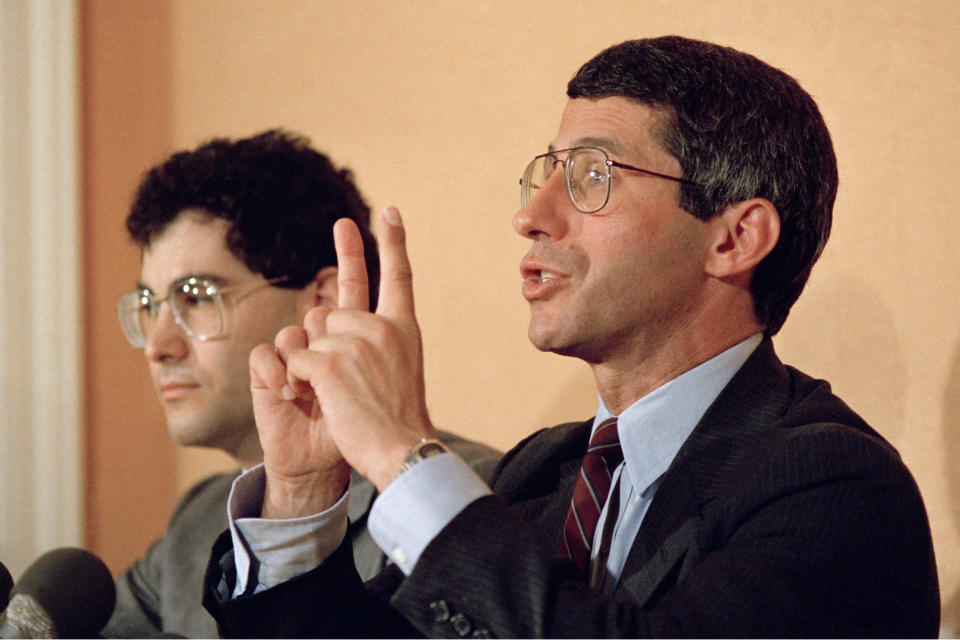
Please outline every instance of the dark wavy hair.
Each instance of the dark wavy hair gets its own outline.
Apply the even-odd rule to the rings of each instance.
[[[371,309],[375,306],[379,275],[379,261],[376,242],[369,229],[370,210],[354,183],[351,171],[334,167],[328,157],[312,148],[307,138],[277,128],[243,139],[216,138],[191,151],[178,152],[144,174],[126,221],[126,227],[133,241],[145,247],[186,209],[199,210],[229,223],[226,239],[228,249],[252,271],[268,278],[287,276],[287,280],[275,286],[299,289],[307,285],[321,268],[337,264],[332,233],[333,223],[340,218],[352,218],[361,231],[370,283]]]
[[[664,149],[678,159],[684,177],[696,184],[682,184],[680,206],[701,220],[710,219],[732,204],[756,197],[767,198],[778,210],[781,224],[780,238],[772,251],[757,267],[750,283],[755,313],[769,336],[778,332],[801,292],[829,236],[838,181],[836,162],[830,136],[815,102],[792,77],[750,55],[725,47],[673,36],[629,41],[610,47],[582,66],[566,88],[569,98],[627,97],[658,110],[663,116],[655,137]]]

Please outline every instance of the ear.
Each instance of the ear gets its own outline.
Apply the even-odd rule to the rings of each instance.
[[[318,306],[325,306],[333,309],[337,307],[338,301],[338,287],[337,280],[338,270],[336,266],[328,266],[319,270],[311,281],[297,293],[296,306],[301,319],[311,309]]]
[[[709,221],[713,228],[714,236],[707,259],[706,270],[709,275],[718,278],[730,278],[745,275],[750,276],[755,268],[775,247],[780,234],[780,217],[774,205],[768,200],[761,198],[755,198],[734,204]]]
[[[336,308],[338,304],[338,267],[334,265],[323,268],[317,272],[314,281],[316,286],[315,301],[313,305],[318,306],[324,305],[332,308]]]

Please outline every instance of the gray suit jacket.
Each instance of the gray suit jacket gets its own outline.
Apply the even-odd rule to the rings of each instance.
[[[417,633],[435,637],[467,636],[522,637],[880,637],[937,636],[939,617],[939,591],[928,522],[918,489],[896,451],[830,391],[829,385],[783,365],[766,339],[726,387],[681,448],[664,477],[628,555],[619,584],[611,595],[590,590],[573,572],[571,563],[553,555],[589,434],[591,421],[563,425],[536,433],[506,455],[490,481],[496,495],[471,503],[427,546],[409,578],[391,566],[364,587],[350,565],[349,549],[344,546],[315,571],[248,598],[231,599],[229,538],[217,540],[208,572],[205,605],[216,615],[225,636],[397,636]]]
[[[170,519],[164,536],[153,543],[146,554],[117,580],[117,603],[114,613],[101,633],[104,637],[143,637],[164,632],[190,637],[215,637],[219,636],[215,621],[202,607],[202,582],[212,544],[227,525],[226,505],[232,483],[238,472],[212,475],[190,488],[180,499]],[[376,495],[375,487],[364,478],[353,472],[349,510],[350,526],[348,534],[358,572],[365,578],[373,577],[385,567],[385,556],[373,541],[366,527],[367,513]],[[441,431],[440,438],[467,460],[482,477],[488,478],[501,454],[490,447]]]

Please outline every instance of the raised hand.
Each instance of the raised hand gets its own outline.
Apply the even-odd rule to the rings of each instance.
[[[314,401],[309,384],[298,383],[299,395],[288,386],[285,360],[293,351],[306,348],[308,341],[306,332],[301,327],[287,327],[277,334],[274,346],[265,344],[257,346],[250,354],[251,392],[267,477],[267,489],[261,515],[268,518],[287,518],[311,515],[329,508],[341,497],[351,470],[337,449],[324,425],[318,404]]]
[[[274,345],[259,345],[250,355],[251,388],[267,478],[267,487],[262,516],[284,518],[314,514],[331,506],[342,494],[352,465],[382,490],[394,479],[410,446],[424,437],[435,436],[426,410],[420,333],[414,313],[411,270],[406,252],[404,231],[398,211],[390,207],[378,219],[381,268],[379,303],[375,313],[369,313],[368,282],[360,235],[352,220],[339,220],[333,229],[338,259],[338,308],[316,307],[306,314],[303,327],[287,327],[278,334]]]
[[[341,220],[333,227],[338,259],[338,308],[334,310],[314,309],[306,317],[304,325],[308,348],[291,349],[285,356],[288,398],[296,393],[299,403],[315,398],[323,417],[316,421],[317,428],[325,430],[348,463],[382,490],[395,478],[410,446],[424,437],[433,437],[434,431],[426,409],[420,334],[414,313],[411,269],[406,251],[404,231],[398,210],[389,207],[378,218],[381,270],[379,301],[375,314],[368,311],[367,278],[360,235],[352,221]]]

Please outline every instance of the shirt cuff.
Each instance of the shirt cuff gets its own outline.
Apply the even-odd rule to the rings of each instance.
[[[237,571],[237,581],[234,591],[234,598],[246,592],[252,580],[256,580],[255,593],[267,589],[316,568],[340,546],[346,534],[349,497],[349,487],[337,503],[323,512],[305,517],[280,520],[260,518],[265,491],[265,473],[262,464],[244,473],[234,481],[228,503],[228,518],[234,549],[234,559]],[[252,575],[251,567],[255,567],[256,575]]]
[[[472,502],[492,493],[486,483],[457,454],[445,453],[424,459],[400,474],[377,498],[371,509],[368,521],[368,528],[374,540],[384,552],[406,575],[410,574],[424,549],[456,515]]]

